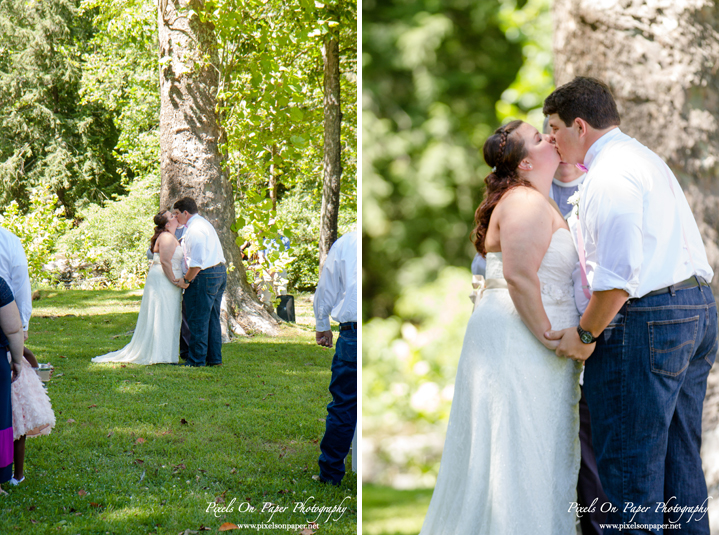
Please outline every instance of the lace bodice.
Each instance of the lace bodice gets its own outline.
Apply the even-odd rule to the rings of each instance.
[[[182,268],[183,252],[182,247],[178,245],[175,250],[172,257],[171,261],[173,274],[178,278],[182,276]],[[153,264],[160,264],[160,253],[153,253]]]
[[[548,249],[543,259],[538,272],[542,297],[542,301],[553,328],[558,329],[559,325],[570,326],[576,319],[577,313],[574,298],[574,290],[572,278],[572,273],[575,268],[578,258],[571,234],[568,230],[563,228],[557,230],[553,235]],[[503,273],[502,252],[497,253],[487,253],[486,279],[504,279]]]

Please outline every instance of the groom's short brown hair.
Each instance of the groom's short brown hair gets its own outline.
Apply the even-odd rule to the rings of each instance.
[[[577,117],[584,119],[589,125],[596,129],[601,129],[619,125],[621,121],[615,102],[610,89],[606,84],[596,79],[588,77],[577,77],[570,82],[559,87],[544,100],[543,113],[547,116],[556,113],[566,126],[570,126]]]
[[[181,212],[187,211],[189,213],[194,215],[198,213],[198,208],[195,200],[189,197],[185,197],[175,202],[173,208]]]

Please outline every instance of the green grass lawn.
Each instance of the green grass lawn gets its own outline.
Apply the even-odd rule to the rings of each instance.
[[[296,296],[297,325],[283,325],[281,336],[242,338],[223,346],[224,366],[217,368],[188,368],[165,365],[91,364],[91,357],[121,348],[130,341],[141,299],[141,291],[43,291],[41,300],[35,301],[28,345],[41,362],[51,362],[55,368],[48,390],[58,422],[51,435],[27,440],[25,481],[17,487],[3,484],[9,495],[0,497],[0,533],[130,534],[217,531],[222,524],[306,524],[315,520],[317,534],[354,534],[357,530],[357,478],[350,470],[340,487],[327,486],[311,479],[318,471],[319,442],[324,432],[332,351],[316,346],[308,296]],[[302,528],[240,529],[229,533],[298,533]],[[322,514],[310,510],[311,506],[345,508],[344,513]]]
[[[366,484],[362,486],[362,527],[363,535],[417,535],[421,529],[429,504],[434,489],[399,490],[382,486]]]

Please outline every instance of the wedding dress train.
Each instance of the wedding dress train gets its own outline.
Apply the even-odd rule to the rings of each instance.
[[[136,327],[131,342],[122,349],[91,359],[95,363],[110,362],[124,362],[145,365],[163,363],[178,363],[181,320],[182,290],[171,282],[166,276],[162,268],[159,253],[154,253],[153,262],[150,268],[146,281]],[[182,277],[183,249],[178,245],[173,254],[172,260],[172,271],[176,278]]]
[[[557,356],[538,342],[521,320],[506,288],[487,289],[469,321],[457,372],[454,395],[438,478],[421,535],[576,535],[575,514],[569,512],[570,504],[576,500],[576,487],[580,458],[578,409],[580,364]],[[553,329],[557,330],[578,325],[578,315],[574,302],[571,274],[578,259],[570,232],[561,228],[554,234],[538,273],[543,303]],[[487,279],[503,279],[502,253],[487,253]]]

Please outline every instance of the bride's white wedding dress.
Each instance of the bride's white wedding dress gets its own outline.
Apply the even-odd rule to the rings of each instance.
[[[576,535],[575,514],[569,512],[570,503],[576,501],[576,487],[580,460],[578,403],[580,398],[579,379],[581,364],[559,357],[542,345],[522,322],[506,289],[487,289],[469,321],[457,372],[454,395],[438,478],[421,535]],[[570,232],[562,228],[555,232],[538,273],[543,304],[554,331],[578,325],[571,275],[577,261],[577,255]],[[503,279],[502,253],[487,253],[487,279]]]
[[[132,339],[123,349],[93,358],[92,362],[124,362],[145,365],[163,363],[178,363],[181,319],[182,290],[171,282],[166,276],[162,268],[159,253],[154,253],[153,261],[146,280],[137,323]],[[183,249],[178,245],[173,254],[172,261],[172,271],[176,278],[182,277]]]

